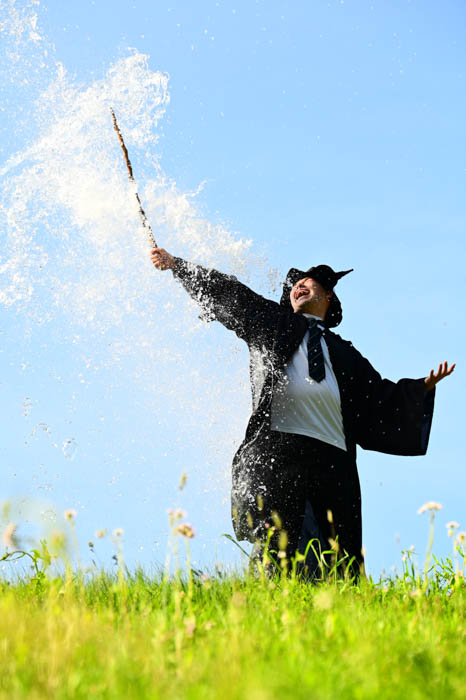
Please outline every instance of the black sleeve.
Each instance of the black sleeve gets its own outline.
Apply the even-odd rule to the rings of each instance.
[[[401,455],[424,455],[427,450],[434,406],[435,389],[426,392],[424,378],[416,379],[404,378],[396,382],[383,378],[361,354],[357,352],[356,370],[358,393],[358,405],[355,424],[356,430],[356,442],[365,449]]]
[[[267,340],[275,326],[277,314],[280,308],[278,303],[264,298],[250,289],[239,281],[236,277],[224,274],[214,269],[208,269],[176,257],[173,273],[193,299],[202,307],[202,317],[206,320],[217,320],[228,329],[233,331],[250,346],[259,345]]]

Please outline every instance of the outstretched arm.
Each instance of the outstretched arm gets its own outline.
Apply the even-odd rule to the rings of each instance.
[[[170,269],[193,299],[198,302],[209,320],[217,320],[227,328],[233,331],[250,346],[262,344],[271,334],[276,324],[276,316],[280,306],[275,302],[264,298],[250,289],[235,277],[185,261],[170,254],[162,248],[154,248],[151,252],[152,261],[155,267],[160,270]]]
[[[440,363],[437,372],[432,369],[428,377],[425,378],[425,391],[429,391],[433,389],[437,383],[443,379],[451,374],[455,370],[456,363],[453,363],[449,369],[448,364],[445,360],[444,364]]]
[[[427,449],[433,414],[436,389],[434,384],[431,390],[427,390],[426,377],[416,379],[404,378],[394,382],[381,376],[368,361],[354,347],[352,351],[353,363],[345,379],[349,386],[343,386],[341,393],[343,401],[351,395],[350,410],[353,422],[350,427],[356,442],[364,449],[373,450],[390,454],[407,455],[424,455]]]
[[[455,363],[450,368],[447,362],[440,364],[437,373],[433,369],[428,377],[417,379],[402,379],[395,383],[380,376],[367,360],[357,353],[357,369],[354,374],[359,377],[358,383],[360,388],[364,389],[355,424],[358,436],[357,442],[361,447],[393,454],[410,455],[426,454],[434,406],[436,384],[454,371]]]

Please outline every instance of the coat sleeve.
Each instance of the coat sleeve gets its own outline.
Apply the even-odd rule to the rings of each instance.
[[[403,378],[396,382],[383,378],[361,354],[357,353],[355,378],[358,386],[354,427],[356,443],[365,449],[399,455],[424,455],[427,450],[435,400],[435,389],[426,392],[424,378],[416,379]]]
[[[256,293],[240,282],[236,277],[224,274],[214,269],[208,269],[196,264],[188,262],[175,256],[174,277],[179,280],[188,293],[201,307],[203,320],[217,320],[228,329],[233,331],[250,346],[265,344],[273,331],[280,307],[277,302],[267,299]]]

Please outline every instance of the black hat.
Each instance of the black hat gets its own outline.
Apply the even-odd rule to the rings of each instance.
[[[337,272],[327,265],[320,265],[309,268],[306,272],[295,268],[290,269],[283,284],[283,292],[280,301],[280,305],[285,306],[290,305],[290,293],[293,286],[302,278],[309,277],[320,283],[326,291],[331,291],[333,292],[329,307],[325,319],[325,324],[329,327],[336,327],[342,321],[342,311],[341,304],[337,296],[333,291],[335,286],[340,278],[353,271],[353,269]]]

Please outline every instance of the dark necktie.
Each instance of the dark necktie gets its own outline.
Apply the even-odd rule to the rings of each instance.
[[[322,331],[319,327],[316,319],[311,319],[309,325],[309,335],[307,344],[308,356],[309,376],[317,382],[321,382],[325,377],[325,371],[324,360],[321,342]]]

